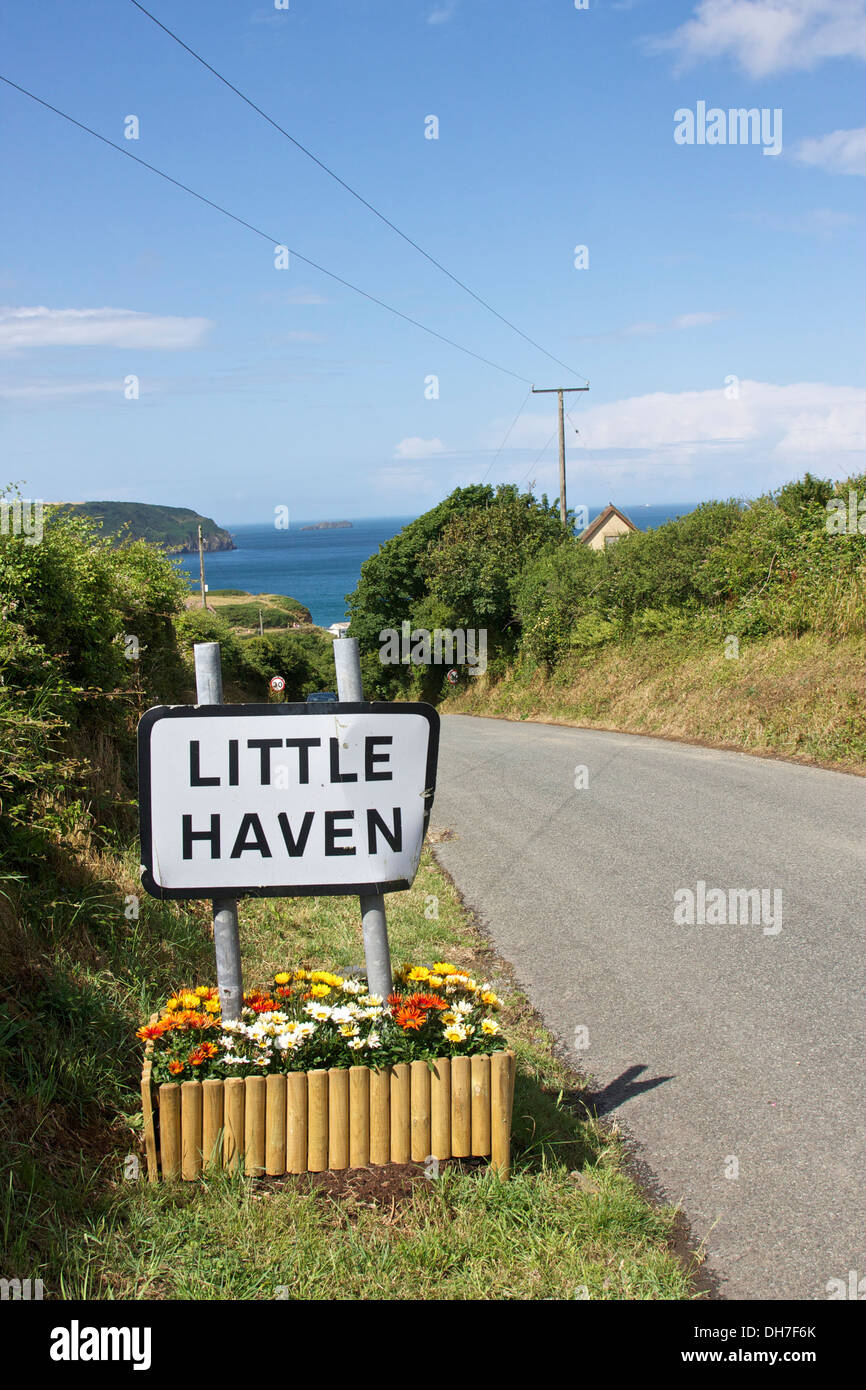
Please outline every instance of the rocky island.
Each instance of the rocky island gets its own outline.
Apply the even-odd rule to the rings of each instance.
[[[298,528],[302,531],[312,531],[351,528],[353,524],[352,522],[343,520],[344,521],[326,521],[314,524],[309,524]]]

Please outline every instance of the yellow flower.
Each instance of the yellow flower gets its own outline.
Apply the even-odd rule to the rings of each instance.
[[[500,1032],[498,1023],[493,1020],[486,1019],[481,1022],[481,1028],[483,1033],[489,1036],[497,1035]]]
[[[173,996],[167,1000],[165,1006],[165,1011],[170,1012],[176,1010],[180,1007],[180,1000],[176,997]]]
[[[408,978],[411,981],[425,981],[429,980],[431,971],[424,967],[414,967],[409,971]]]
[[[287,984],[291,978],[290,972],[282,972],[274,976],[275,983],[282,985]]]
[[[313,997],[319,998],[327,996],[332,991],[329,985],[322,983],[316,983],[311,986],[311,993]]]
[[[210,992],[208,987],[204,986],[198,986],[194,992],[198,999],[201,999],[209,995]]]
[[[199,1001],[199,996],[193,992],[186,992],[181,997],[181,1002],[185,1009],[194,1009],[198,1007]]]
[[[500,1001],[497,996],[493,991],[484,991],[481,996],[482,1002],[494,1008],[500,1007]]]
[[[447,1012],[442,1012],[441,1017],[443,1024],[454,1024],[457,1020],[457,1016],[452,1010]]]
[[[429,977],[427,982],[431,988],[439,988],[443,983],[443,978],[440,976],[432,973]]]
[[[305,980],[308,976],[308,972],[302,968],[299,968],[294,971],[294,978],[298,980]]]
[[[435,962],[432,967],[433,972],[437,975],[441,975],[445,976],[457,973],[457,967],[449,963],[441,962]]]
[[[334,987],[340,987],[343,982],[342,977],[336,975],[328,972],[320,971],[313,971],[308,978],[314,983],[322,983]]]
[[[220,1014],[220,1001],[217,999],[207,999],[204,1004],[204,1011],[210,1014]]]

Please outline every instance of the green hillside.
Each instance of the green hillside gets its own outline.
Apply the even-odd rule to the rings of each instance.
[[[274,594],[253,594],[239,589],[214,589],[207,593],[208,607],[226,621],[230,627],[242,633],[258,631],[260,613],[264,629],[291,629],[293,622],[302,624],[307,628],[313,624],[309,609],[297,600],[289,596]],[[189,609],[199,608],[201,601],[200,595],[196,590],[186,602]]]
[[[236,547],[229,533],[210,518],[202,516],[190,509],[131,502],[88,501],[79,503],[58,503],[58,510],[78,516],[87,516],[101,524],[104,533],[118,536],[125,535],[134,540],[143,540],[164,546],[172,552],[196,552],[198,543],[197,528],[201,524],[204,547],[207,551],[229,550]]]

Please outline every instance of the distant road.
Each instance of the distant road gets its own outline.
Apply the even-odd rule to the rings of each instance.
[[[437,853],[573,1063],[593,1077],[601,1110],[618,1119],[670,1201],[680,1201],[698,1239],[706,1237],[710,1264],[725,1298],[826,1299],[828,1280],[866,1277],[866,778],[636,736],[448,715],[442,721],[440,768],[432,824],[457,836],[436,846]],[[781,891],[781,930],[775,931],[771,914],[752,925],[676,925],[674,894],[689,889],[697,900],[699,880],[709,888]],[[575,767],[585,766],[588,786],[575,790]],[[588,1029],[589,1047],[576,1050],[579,1028]]]

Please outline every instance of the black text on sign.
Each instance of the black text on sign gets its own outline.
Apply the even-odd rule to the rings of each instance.
[[[159,707],[146,712],[139,727],[139,772],[143,887],[157,897],[379,893],[409,888],[415,876],[435,787],[439,718],[430,705],[332,704],[324,714],[305,704]]]

